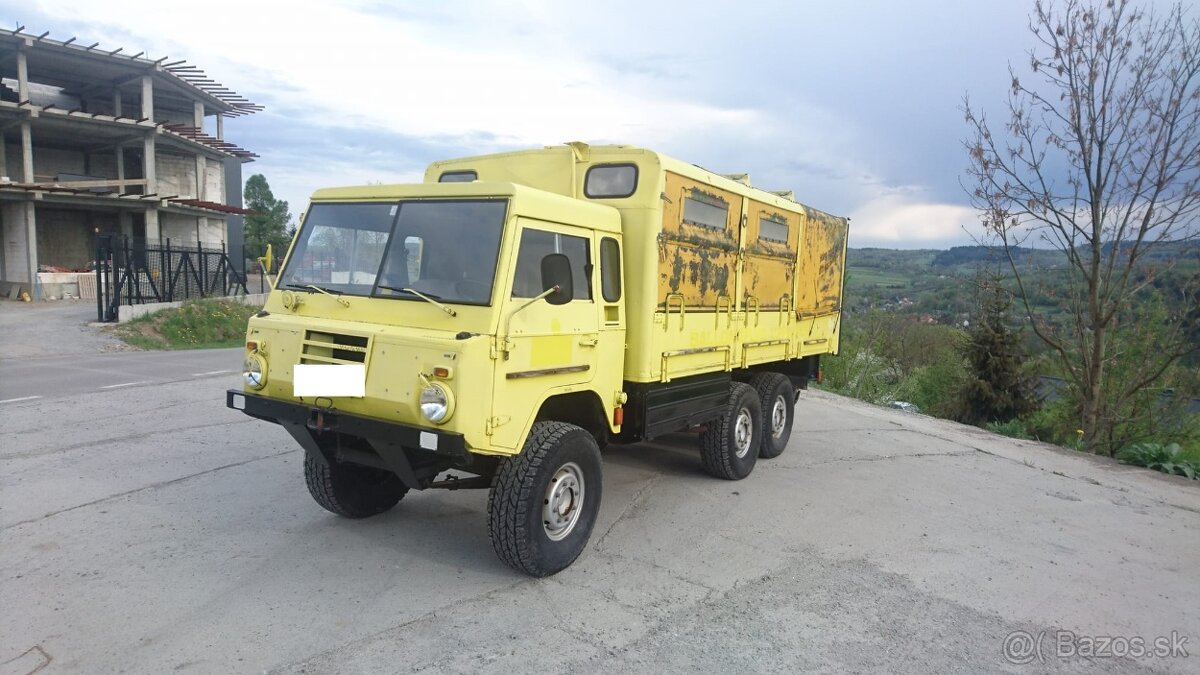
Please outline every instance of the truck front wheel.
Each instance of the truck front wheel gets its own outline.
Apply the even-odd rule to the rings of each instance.
[[[755,466],[759,453],[763,424],[759,398],[754,388],[744,383],[734,382],[731,387],[725,410],[720,418],[708,424],[700,436],[701,456],[705,471],[716,477],[731,480],[739,480],[749,475]]]
[[[787,446],[793,425],[795,393],[790,381],[786,376],[778,373],[757,373],[751,379],[749,384],[756,389],[761,402],[763,422],[762,429],[762,440],[759,452],[760,458],[774,458],[781,454]]]
[[[325,509],[340,516],[357,519],[372,516],[391,509],[401,500],[408,490],[396,475],[390,472],[370,467],[333,461],[325,461],[306,451],[305,464],[305,476],[308,489],[314,500]]]
[[[580,554],[588,542],[598,513],[601,497],[601,462],[599,449],[592,435],[580,427],[562,422],[542,421],[534,424],[521,453],[502,461],[488,499],[489,536],[497,555],[514,569],[536,577],[549,576],[569,566]]]

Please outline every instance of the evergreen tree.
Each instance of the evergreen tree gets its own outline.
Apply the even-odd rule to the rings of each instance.
[[[1034,392],[1033,379],[1022,371],[1025,356],[1018,334],[1010,329],[1007,322],[1007,314],[1012,302],[1011,297],[995,278],[981,285],[978,315],[963,346],[963,353],[968,365],[968,378],[959,395],[959,421],[980,426],[990,422],[1004,422],[1027,415],[1037,408]]]
[[[244,233],[245,255],[249,258],[256,258],[264,255],[268,244],[272,246],[274,256],[276,260],[282,259],[290,240],[289,225],[291,218],[287,201],[277,200],[274,196],[265,177],[261,174],[254,174],[247,179],[244,190],[245,208],[255,212],[245,217]]]

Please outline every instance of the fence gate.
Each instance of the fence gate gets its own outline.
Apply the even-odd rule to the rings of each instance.
[[[173,246],[169,239],[164,242],[114,235],[104,235],[97,238],[95,267],[98,320],[104,322],[117,321],[119,306],[159,302],[172,302],[194,298],[248,294],[244,276],[233,266],[222,242],[219,246],[201,243]]]

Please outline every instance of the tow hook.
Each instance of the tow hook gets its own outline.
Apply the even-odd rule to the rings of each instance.
[[[307,424],[308,428],[320,432],[334,430],[339,426],[337,415],[335,414],[320,410],[313,410]]]

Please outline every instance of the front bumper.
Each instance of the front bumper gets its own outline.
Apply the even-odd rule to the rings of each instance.
[[[335,410],[273,399],[235,389],[227,390],[226,407],[241,411],[252,417],[294,428],[301,427],[317,433],[334,432],[365,439],[386,439],[389,444],[444,456],[459,462],[466,462],[470,458],[463,435],[425,428],[373,418],[342,413]]]

